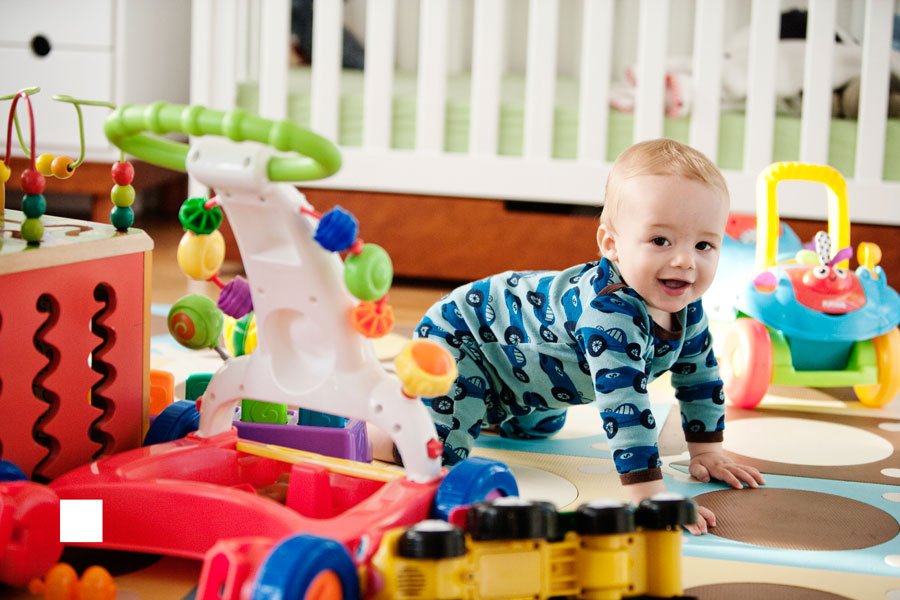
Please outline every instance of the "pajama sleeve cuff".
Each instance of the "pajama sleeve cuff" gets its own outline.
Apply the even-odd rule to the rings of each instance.
[[[721,430],[717,431],[694,432],[686,431],[684,433],[686,442],[710,443],[721,442],[724,440],[724,432]]]
[[[653,468],[651,469],[646,469],[624,473],[619,473],[622,485],[627,485],[662,479],[661,468]]]

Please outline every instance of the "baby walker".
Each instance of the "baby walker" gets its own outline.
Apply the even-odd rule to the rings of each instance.
[[[860,265],[854,273],[845,267],[851,255],[846,183],[840,173],[830,167],[795,163],[774,163],[761,173],[757,182],[757,234],[756,267],[760,273],[745,287],[738,300],[739,317],[727,331],[721,363],[726,395],[734,405],[748,409],[760,403],[770,383],[814,387],[853,386],[858,399],[866,406],[881,407],[900,393],[900,330],[900,296],[889,286],[883,269],[878,264],[882,254],[877,244],[861,243],[856,254]],[[815,239],[815,252],[805,249],[798,252],[795,259],[776,264],[778,223],[776,189],[779,181],[802,180],[825,184],[829,192],[829,233],[819,232]]]

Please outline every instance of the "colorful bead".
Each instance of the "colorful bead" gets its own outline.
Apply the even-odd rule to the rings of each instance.
[[[375,244],[368,243],[363,245],[362,250],[359,254],[351,254],[345,259],[344,279],[348,289],[357,299],[372,301],[380,299],[389,291],[392,281],[393,273],[392,262],[387,252],[381,247]]]
[[[226,284],[220,293],[217,301],[217,305],[225,314],[237,319],[242,317],[253,310],[252,299],[249,284],[246,279],[238,276],[233,279]]]
[[[52,168],[52,163],[55,158],[54,155],[45,153],[38,156],[35,161],[35,168],[43,175],[48,177],[53,175]]]
[[[324,249],[334,252],[341,252],[351,247],[358,234],[358,220],[350,213],[340,206],[336,206],[323,215],[317,227],[314,238]]]
[[[134,176],[134,169],[132,164],[127,161],[118,161],[111,166],[111,175],[113,180],[117,185],[124,186],[130,185],[132,183]]]
[[[176,256],[181,270],[190,277],[196,280],[206,281],[217,274],[224,260],[225,252],[225,243],[222,235],[218,230],[208,234],[196,234],[191,231],[186,231],[179,244]]]
[[[9,179],[11,175],[11,170],[4,162],[0,162],[0,184],[5,184]]]
[[[44,215],[46,211],[46,202],[43,194],[27,194],[23,199],[21,208],[26,217],[36,219]]]
[[[74,169],[70,169],[69,165],[74,164],[71,158],[64,156],[59,156],[54,158],[51,164],[51,171],[54,176],[60,179],[66,179],[70,177],[74,174]]]
[[[45,179],[43,175],[36,170],[28,169],[23,172],[21,176],[21,182],[23,191],[27,194],[40,194],[43,192],[45,185]]]
[[[199,235],[210,234],[217,230],[223,219],[223,214],[220,206],[213,206],[210,208],[206,208],[207,198],[195,197],[184,201],[179,211],[179,219],[184,229]]]
[[[236,357],[251,353],[255,349],[257,342],[257,337],[255,317],[254,313],[248,313],[239,319],[228,317],[225,321],[224,338],[226,347],[231,354]]]
[[[170,334],[184,347],[197,350],[215,347],[222,332],[224,324],[224,316],[211,299],[201,294],[191,294],[181,298],[173,305],[168,314],[167,323]]]
[[[35,244],[39,243],[43,235],[44,229],[43,223],[37,218],[26,218],[21,225],[21,232],[22,238],[26,240],[29,244]]]
[[[121,185],[117,184],[113,186],[110,194],[113,204],[118,207],[128,207],[132,205],[135,199],[135,191],[132,185]]]
[[[111,211],[110,216],[110,223],[119,231],[126,231],[134,223],[134,211],[129,207],[114,206]]]

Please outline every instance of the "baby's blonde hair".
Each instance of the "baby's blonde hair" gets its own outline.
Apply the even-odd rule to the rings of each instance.
[[[672,139],[661,138],[634,144],[621,153],[614,163],[607,180],[605,200],[600,219],[601,224],[611,229],[618,213],[621,200],[620,188],[625,181],[633,177],[674,175],[702,182],[721,191],[727,201],[728,197],[727,185],[718,167],[702,153],[695,149]]]

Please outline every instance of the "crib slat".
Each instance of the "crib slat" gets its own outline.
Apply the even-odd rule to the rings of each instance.
[[[549,158],[552,154],[556,67],[559,6],[558,0],[530,0],[529,9],[526,67],[524,129],[524,156],[530,158]]]
[[[470,103],[469,150],[472,155],[493,155],[497,153],[499,119],[502,47],[504,40],[503,20],[506,9],[506,0],[476,0],[474,18],[474,33],[472,51],[472,85]]]
[[[744,155],[744,170],[748,172],[758,172],[771,162],[774,136],[775,84],[777,45],[780,27],[779,3],[766,0],[754,0],[751,11],[746,109]]]
[[[343,3],[326,0],[314,0],[313,11],[312,63],[311,70],[311,103],[310,122],[312,130],[333,141],[338,141],[340,82],[342,56]]]
[[[724,14],[724,3],[719,0],[698,0],[695,11],[695,24],[692,66],[694,85],[690,110],[691,118],[689,136],[689,144],[715,161],[718,154],[719,128],[721,92]]]
[[[386,149],[390,147],[392,126],[392,105],[394,62],[394,35],[396,12],[396,0],[368,0],[366,14],[366,46],[364,80],[363,145],[368,148]]]
[[[610,76],[611,72],[614,8],[612,0],[585,0],[582,33],[578,128],[578,146],[577,155],[579,160],[606,160],[607,150]]]
[[[423,0],[420,5],[418,79],[417,86],[416,147],[417,151],[432,152],[442,152],[445,138],[445,116],[447,73],[447,44],[448,0]]]
[[[637,61],[635,72],[637,83],[635,98],[634,141],[637,142],[661,137],[663,133],[663,125],[665,94],[665,66],[667,42],[667,30],[669,6],[668,0],[642,0],[640,4]]]
[[[807,36],[803,90],[800,150],[800,161],[817,164],[827,164],[828,160],[829,136],[832,101],[832,60],[834,52],[834,37],[836,14],[836,0],[820,0],[810,3],[808,14]]]
[[[224,0],[220,2],[214,2],[210,0],[199,0],[192,5],[191,83],[190,102],[222,110],[233,109],[236,86],[235,69],[236,57],[237,6],[235,0]]]
[[[882,177],[886,135],[886,119],[889,84],[891,37],[893,21],[891,0],[867,0],[863,41],[863,51],[861,77],[861,91],[859,101],[858,131],[856,149],[855,178],[861,180],[880,181]]]
[[[261,15],[260,81],[259,92],[259,115],[270,118],[281,119],[287,116],[287,95],[288,51],[290,36],[290,21],[284,19],[284,15],[290,14],[290,4],[288,0],[268,0],[260,5]]]

